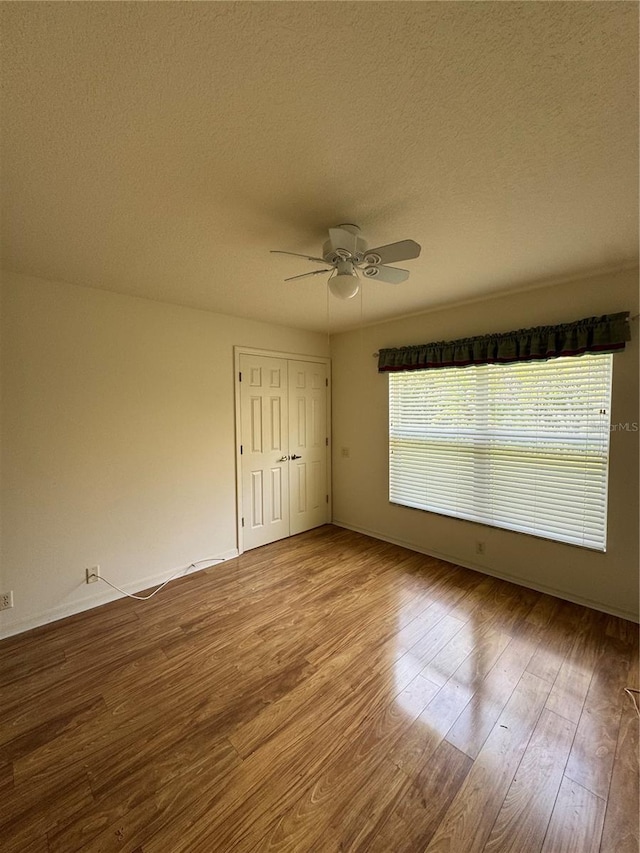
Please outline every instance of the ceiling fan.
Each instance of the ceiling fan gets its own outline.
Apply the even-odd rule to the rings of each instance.
[[[352,224],[341,224],[329,230],[329,240],[324,243],[321,257],[317,257],[279,250],[272,250],[272,253],[284,254],[304,258],[309,261],[324,264],[325,268],[286,278],[285,282],[328,272],[332,273],[328,281],[330,291],[336,296],[343,299],[353,298],[358,292],[360,285],[358,270],[366,278],[376,279],[391,284],[399,284],[408,278],[410,271],[386,265],[395,262],[416,258],[420,255],[421,246],[413,240],[404,240],[371,249],[360,235],[360,228]]]

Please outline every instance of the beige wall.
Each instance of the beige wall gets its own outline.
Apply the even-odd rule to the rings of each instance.
[[[99,291],[4,274],[2,297],[2,530],[0,591],[14,591],[14,609],[0,614],[0,633],[4,636],[111,599],[103,584],[85,585],[84,569],[99,563],[104,576],[132,592],[166,577],[176,568],[202,558],[235,554],[236,528],[233,345],[240,345],[312,355],[328,355],[325,336]]]
[[[636,619],[638,614],[638,432],[612,432],[611,439],[608,538],[608,551],[604,554],[390,504],[388,500],[388,379],[376,373],[377,362],[371,355],[381,347],[398,346],[555,323],[624,310],[638,314],[638,274],[636,270],[538,289],[398,320],[335,336],[332,340],[333,380],[333,481],[335,522],[534,587]],[[632,323],[633,340],[624,352],[614,356],[612,423],[638,423],[638,321]],[[486,553],[476,557],[476,541],[485,541]],[[342,456],[343,447],[348,449],[350,456]]]

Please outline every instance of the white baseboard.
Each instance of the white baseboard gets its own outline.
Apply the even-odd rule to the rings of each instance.
[[[16,621],[7,627],[0,630],[0,639],[16,635],[40,626],[101,606],[125,596],[103,584],[104,590],[78,601],[68,602],[21,620]],[[157,575],[150,576],[122,585],[122,589],[127,593],[134,593],[160,585],[184,568],[184,573],[176,576],[176,580],[189,574],[213,568],[212,561],[217,560],[227,561],[238,556],[238,549],[234,548],[222,553],[215,558],[211,557],[194,561],[196,568],[190,568],[182,566],[174,568]],[[199,562],[205,564],[198,567]]]
[[[388,542],[462,567],[549,595],[630,621],[638,623],[640,618],[636,612],[620,610],[599,602],[573,594],[565,590],[534,583],[516,576],[497,571],[489,567],[462,560],[453,555],[446,554],[409,542],[391,537],[368,529],[362,528],[334,519],[331,523],[336,526],[366,535],[379,540]]]

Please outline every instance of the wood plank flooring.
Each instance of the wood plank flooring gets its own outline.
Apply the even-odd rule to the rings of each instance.
[[[125,599],[0,642],[0,846],[5,853],[183,853],[244,853],[369,851],[392,853],[638,853],[638,718],[624,687],[638,687],[638,628],[630,623],[328,525],[176,581],[147,603]]]

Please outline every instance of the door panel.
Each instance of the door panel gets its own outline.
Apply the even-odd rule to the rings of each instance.
[[[270,473],[271,499],[270,503],[271,509],[271,523],[283,521],[286,515],[286,510],[283,501],[283,487],[283,469],[281,465],[277,467],[271,468]]]
[[[289,466],[291,500],[290,531],[292,535],[326,523],[328,519],[327,486],[327,425],[326,421],[327,407],[327,369],[326,364],[289,360],[289,452],[292,457]]]
[[[244,521],[244,548],[251,549],[289,535],[289,503],[288,462],[281,459],[288,455],[287,360],[241,354],[240,369],[244,380],[240,383],[241,417],[242,510]]]

